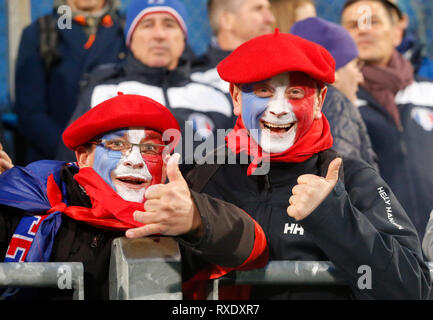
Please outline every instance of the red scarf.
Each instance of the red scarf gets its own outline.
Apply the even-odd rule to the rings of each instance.
[[[239,116],[234,128],[226,137],[226,143],[228,148],[236,154],[242,152],[246,153],[254,158],[247,170],[247,175],[251,175],[257,168],[261,161],[280,162],[302,162],[308,159],[314,154],[331,148],[333,144],[333,139],[331,133],[329,124],[324,114],[322,112],[322,117],[313,121],[313,123],[308,132],[307,132],[300,138],[286,151],[279,153],[273,153],[269,154],[263,151],[259,145],[248,135],[242,120],[241,116]],[[238,137],[241,142],[248,141],[248,145],[238,143]]]
[[[73,177],[85,190],[90,199],[92,204],[92,208],[88,208],[76,206],[67,206],[62,200],[62,194],[54,179],[53,174],[48,178],[47,185],[47,197],[52,207],[47,213],[59,211],[76,220],[85,222],[96,227],[123,231],[143,225],[133,219],[133,214],[135,210],[144,211],[144,204],[127,201],[120,197],[91,167],[82,169]]]

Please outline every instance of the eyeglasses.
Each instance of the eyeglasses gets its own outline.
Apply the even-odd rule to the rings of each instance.
[[[138,147],[142,155],[161,155],[167,146],[168,145],[164,145],[152,143],[146,143],[138,144],[130,142],[125,140],[117,139],[111,140],[102,140],[91,142],[93,144],[99,145],[107,149],[114,151],[118,151],[125,152],[131,150],[134,146]]]

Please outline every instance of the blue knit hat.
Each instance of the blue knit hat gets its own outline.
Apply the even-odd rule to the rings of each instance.
[[[178,23],[184,33],[186,39],[187,38],[186,11],[183,3],[179,0],[133,0],[127,10],[126,18],[126,22],[124,31],[125,33],[126,45],[129,47],[133,32],[143,17],[151,13],[167,13],[173,16]]]
[[[311,17],[306,19],[305,19],[298,22],[293,25],[290,32],[305,39],[316,43],[322,46],[330,52],[336,62],[336,71],[357,57],[359,54],[357,47],[347,30],[336,24],[317,17]]]

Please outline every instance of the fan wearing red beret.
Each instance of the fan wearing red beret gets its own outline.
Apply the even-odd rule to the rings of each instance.
[[[202,191],[214,197],[233,203],[250,214],[260,225],[266,234],[271,260],[316,261],[330,261],[348,285],[340,287],[318,286],[253,285],[251,299],[390,299],[427,299],[431,291],[430,275],[424,261],[416,229],[390,188],[374,168],[360,159],[342,156],[332,149],[333,140],[328,122],[321,110],[327,91],[327,85],[334,81],[335,61],[327,50],[319,45],[291,34],[277,33],[260,36],[243,43],[218,65],[217,69],[222,79],[229,82],[237,122],[234,128],[226,137],[226,148],[215,149],[215,153],[225,151],[225,163],[208,164],[194,168],[188,175],[191,180],[201,186]],[[360,268],[368,266],[368,284],[360,284]]]
[[[179,140],[179,125],[169,109],[155,101],[143,96],[121,94],[103,102],[87,112],[70,125],[63,133],[63,140],[66,146],[75,151],[77,163],[66,163],[58,161],[39,161],[24,167],[16,166],[0,174],[0,233],[11,237],[0,237],[0,253],[6,251],[5,262],[83,261],[87,275],[84,281],[87,299],[108,299],[108,269],[112,240],[122,236],[135,238],[153,235],[175,236],[182,248],[182,262],[186,263],[182,269],[185,273],[184,293],[186,298],[205,298],[206,280],[224,275],[230,270],[263,266],[267,260],[267,248],[263,230],[243,211],[230,204],[199,193],[190,188],[179,168],[179,154],[170,155]],[[53,293],[38,293],[38,299],[51,298]],[[28,243],[22,252],[24,236]],[[13,234],[9,226],[18,226]]]
[[[322,47],[293,35],[279,33],[277,29],[274,34],[270,34],[258,37],[243,44],[217,66],[218,71],[222,79],[231,83],[230,88],[234,106],[234,113],[238,118],[235,129],[227,138],[229,147],[238,154],[243,145],[236,145],[234,137],[247,130],[250,137],[249,145],[259,152],[249,169],[249,175],[254,172],[256,164],[264,157],[273,160],[281,160],[299,162],[304,161],[316,153],[330,148],[333,142],[328,123],[321,110],[326,94],[327,89],[325,84],[334,82],[335,62],[329,52]]]
[[[63,134],[63,139],[66,146],[75,151],[78,163],[81,168],[91,166],[101,178],[125,200],[135,202],[144,203],[145,199],[144,194],[147,188],[151,185],[164,183],[166,178],[163,155],[168,155],[173,149],[180,136],[174,136],[170,146],[166,146],[162,139],[162,134],[171,130],[175,133],[179,133],[179,126],[175,118],[165,107],[153,100],[142,96],[120,94],[114,99],[109,99],[83,115],[68,127]]]

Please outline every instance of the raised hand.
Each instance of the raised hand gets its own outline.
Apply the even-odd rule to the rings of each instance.
[[[335,158],[329,165],[327,174],[325,178],[315,175],[307,174],[299,176],[297,180],[298,184],[292,188],[292,195],[289,200],[290,205],[287,209],[287,214],[291,217],[295,218],[298,221],[303,219],[310,215],[331,192],[337,183],[339,170],[342,162],[342,158]]]
[[[12,161],[5,151],[3,151],[3,147],[1,143],[0,144],[0,174],[9,169],[13,167]]]
[[[134,219],[139,222],[145,224],[144,226],[128,230],[125,235],[130,238],[142,237],[156,234],[173,236],[191,233],[196,237],[200,237],[202,230],[202,223],[200,215],[191,197],[188,185],[183,177],[178,165],[180,154],[175,154],[168,159],[167,168],[167,173],[168,183],[164,184],[152,185],[146,190],[145,197],[147,199],[144,205],[145,212],[137,211],[134,214]]]

